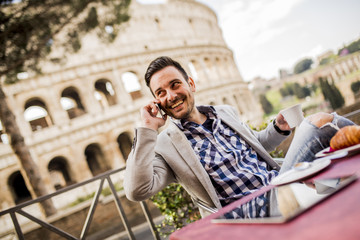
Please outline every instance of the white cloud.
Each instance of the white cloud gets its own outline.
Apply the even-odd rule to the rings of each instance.
[[[237,39],[245,43],[251,42],[255,39],[265,36],[269,39],[273,36],[275,36],[284,29],[281,25],[276,25],[280,20],[285,18],[297,4],[298,4],[303,0],[286,1],[288,0],[274,0],[276,1],[260,0],[251,1],[234,1],[220,9],[219,16],[219,22],[223,29],[226,38],[231,39],[236,36]]]
[[[317,45],[313,48],[301,55],[300,58],[306,58],[310,57],[311,58],[315,58],[321,54],[324,53],[326,49],[324,48],[322,44],[319,44]]]
[[[356,40],[359,36],[359,26],[360,16],[357,11],[360,5],[359,0],[345,0],[340,2],[336,0],[318,1],[302,0],[197,0],[212,8],[216,12],[224,38],[229,48],[233,50],[236,62],[244,79],[249,81],[256,76],[261,76],[267,78],[278,76],[278,69],[283,68],[292,69],[295,64],[304,57],[310,57],[314,58],[328,50],[336,49],[349,40]]]
[[[219,24],[223,30],[225,40],[231,49],[236,52],[235,56],[240,68],[247,70],[243,73],[243,77],[248,80],[255,75],[267,72],[267,73],[274,72],[274,68],[271,72],[270,68],[275,67],[275,74],[278,71],[273,61],[260,69],[258,69],[259,58],[262,55],[261,46],[265,46],[269,42],[295,26],[292,25],[300,23],[290,23],[283,21],[299,3],[304,0],[296,0],[292,1],[284,0],[276,0],[272,1],[266,0],[247,0],[245,1],[233,1],[229,2],[221,8],[218,9]]]

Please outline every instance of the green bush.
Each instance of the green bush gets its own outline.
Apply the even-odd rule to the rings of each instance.
[[[95,197],[95,192],[92,192],[92,193],[85,196],[78,197],[77,199],[69,204],[68,205],[67,207],[72,207],[77,205],[81,203],[89,200]],[[104,197],[109,195],[112,194],[110,187],[107,187],[102,189],[101,193]],[[123,189],[122,183],[115,183],[114,186],[116,191],[119,191]]]
[[[105,187],[107,188],[103,188],[101,193],[103,196],[107,196],[112,194],[112,192],[110,188],[111,187]],[[122,183],[116,183],[115,182],[114,187],[117,192],[121,190],[123,190],[123,188]]]
[[[298,83],[296,82],[294,83],[285,83],[284,87],[283,87],[279,90],[282,97],[291,96],[295,95],[298,99],[303,99],[308,96],[310,96],[312,91],[313,91],[313,87],[312,85],[306,86],[308,85],[302,86]]]
[[[159,209],[162,214],[165,218],[162,223],[156,226],[161,236],[167,236],[176,230],[181,228],[187,224],[195,221],[201,218],[200,214],[198,209],[192,201],[190,196],[180,184],[173,183],[169,185],[161,191],[152,197],[151,200]]]
[[[92,193],[85,196],[79,197],[73,202],[68,205],[68,207],[72,207],[77,205],[88,200],[93,198],[95,196],[95,192]]]
[[[284,158],[284,154],[283,150],[281,150],[275,149],[274,151],[270,152],[269,153],[271,157],[276,158]],[[265,121],[263,121],[260,125],[255,127],[250,124],[248,124],[251,129],[256,131],[260,131],[264,129],[268,126],[269,123]],[[272,125],[272,122],[271,123]]]

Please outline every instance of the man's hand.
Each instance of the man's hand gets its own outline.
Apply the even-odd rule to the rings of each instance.
[[[284,117],[281,113],[279,113],[276,118],[276,124],[279,129],[283,131],[287,131],[292,130],[288,124]]]
[[[156,131],[165,124],[167,117],[167,115],[165,115],[165,118],[157,117],[157,115],[159,112],[159,110],[156,104],[160,104],[160,101],[155,99],[150,102],[140,110],[142,122],[142,126],[148,128],[156,130]]]

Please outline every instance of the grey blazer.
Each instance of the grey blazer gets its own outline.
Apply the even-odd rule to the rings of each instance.
[[[141,201],[149,198],[171,183],[176,182],[180,183],[191,196],[195,202],[200,202],[209,207],[213,208],[220,209],[221,205],[219,199],[208,175],[198,159],[185,135],[172,121],[167,128],[158,135],[157,131],[146,128],[137,128],[132,150],[127,160],[124,183],[124,188],[127,198],[134,201]],[[233,107],[223,105],[214,107],[220,119],[237,132],[257,153],[262,159],[268,163],[271,168],[279,170],[279,166],[271,157],[268,153],[274,149],[287,137],[278,133],[270,123],[266,129],[258,132],[251,130],[247,125],[241,122],[237,113]],[[201,211],[202,216],[208,215],[203,211]]]

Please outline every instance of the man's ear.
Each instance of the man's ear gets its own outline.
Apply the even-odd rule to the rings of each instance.
[[[188,77],[188,82],[190,87],[193,93],[194,92],[196,91],[196,87],[195,82],[191,77]]]

